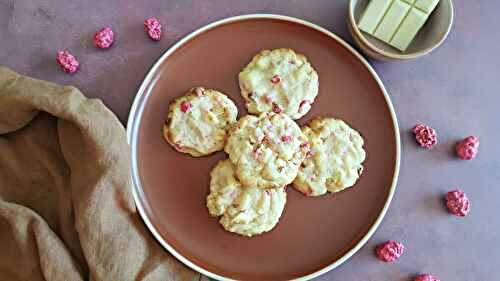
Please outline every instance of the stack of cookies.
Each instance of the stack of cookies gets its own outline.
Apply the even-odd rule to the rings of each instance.
[[[337,192],[354,185],[361,174],[366,156],[361,135],[341,120],[329,117],[318,117],[302,128],[294,121],[304,116],[310,110],[319,91],[318,75],[305,56],[290,49],[261,50],[239,74],[239,85],[249,114],[237,120],[237,107],[227,96],[217,91],[198,87],[192,89],[184,96],[171,103],[163,131],[165,139],[178,151],[199,157],[224,149],[229,157],[219,162],[211,172],[210,193],[207,197],[207,206],[211,216],[220,217],[220,224],[228,231],[249,237],[272,230],[277,224],[286,204],[286,186],[293,183],[294,188],[308,196],[318,196],[330,192]]]

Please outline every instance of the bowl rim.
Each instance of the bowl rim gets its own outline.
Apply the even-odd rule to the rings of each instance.
[[[315,278],[339,266],[360,250],[373,235],[380,225],[388,210],[395,193],[399,176],[401,156],[401,144],[398,121],[391,99],[381,79],[366,59],[353,47],[334,33],[320,26],[308,21],[293,17],[275,14],[258,13],[256,14],[247,14],[225,18],[205,25],[188,34],[168,48],[153,64],[146,74],[138,89],[129,113],[126,131],[131,154],[131,169],[132,193],[136,207],[140,216],[156,240],[171,254],[179,261],[188,267],[210,278],[225,281],[229,281],[233,279],[210,272],[186,258],[165,241],[149,218],[146,209],[141,200],[143,191],[138,172],[136,150],[140,122],[147,99],[151,92],[151,81],[155,80],[155,74],[162,63],[179,48],[192,39],[205,32],[217,27],[234,22],[258,19],[271,19],[299,24],[310,28],[326,35],[336,41],[350,52],[365,66],[377,83],[386,102],[391,118],[394,130],[395,148],[394,171],[390,188],[385,203],[373,224],[359,241],[341,257],[324,267],[307,275],[302,276],[293,280],[306,281]]]
[[[454,9],[453,0],[439,0],[442,1],[448,1],[450,9],[450,17],[446,31],[438,42],[433,46],[427,48],[423,50],[411,53],[402,54],[398,54],[386,51],[377,47],[368,40],[363,33],[358,27],[355,20],[354,15],[354,4],[360,0],[349,0],[349,8],[348,17],[351,28],[354,32],[355,36],[359,39],[364,46],[360,46],[363,50],[363,47],[368,48],[373,52],[384,57],[392,59],[404,60],[408,60],[417,58],[421,57],[430,53],[440,46],[445,40],[448,36],[452,28],[454,20]]]

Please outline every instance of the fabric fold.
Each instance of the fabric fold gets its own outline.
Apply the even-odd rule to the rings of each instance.
[[[190,280],[198,280],[200,275],[186,268],[166,252],[152,237],[137,214],[131,193],[130,166],[130,157],[124,128],[114,114],[99,100],[86,98],[76,88],[33,79],[0,67],[0,239],[2,246],[0,253],[0,280]]]

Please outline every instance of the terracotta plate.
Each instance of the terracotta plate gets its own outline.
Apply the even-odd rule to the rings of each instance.
[[[374,232],[386,211],[394,191],[399,167],[399,131],[392,106],[381,82],[371,67],[356,51],[335,35],[313,24],[293,18],[271,15],[250,15],[232,18],[217,22],[203,28],[186,37],[167,51],[151,69],[140,88],[131,111],[128,127],[128,135],[132,151],[132,167],[136,204],[146,224],[162,245],[185,264],[211,277],[219,279],[266,280],[309,279],[337,266],[355,253]],[[224,231],[215,218],[209,216],[204,200],[208,193],[209,173],[216,163],[227,156],[222,151],[209,157],[195,158],[176,152],[163,140],[161,131],[166,109],[170,101],[192,87],[198,85],[218,89],[230,96],[239,105],[239,116],[247,115],[239,92],[237,75],[255,53],[265,48],[273,49],[280,47],[292,48],[306,55],[319,74],[320,84],[319,95],[311,110],[299,123],[304,124],[315,116],[334,116],[344,119],[364,136],[367,158],[363,175],[355,187],[340,193],[309,199],[289,187],[287,205],[278,225],[272,232],[249,239]]]

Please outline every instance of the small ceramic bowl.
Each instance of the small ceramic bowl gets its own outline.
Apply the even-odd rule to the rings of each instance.
[[[452,0],[441,0],[424,25],[413,40],[407,50],[403,52],[381,41],[362,31],[358,28],[357,24],[362,14],[365,10],[370,0],[350,0],[349,4],[348,27],[351,34],[355,42],[362,51],[367,55],[376,59],[388,61],[398,61],[415,59],[425,55],[431,52],[443,43],[451,29],[453,21],[454,13]]]

